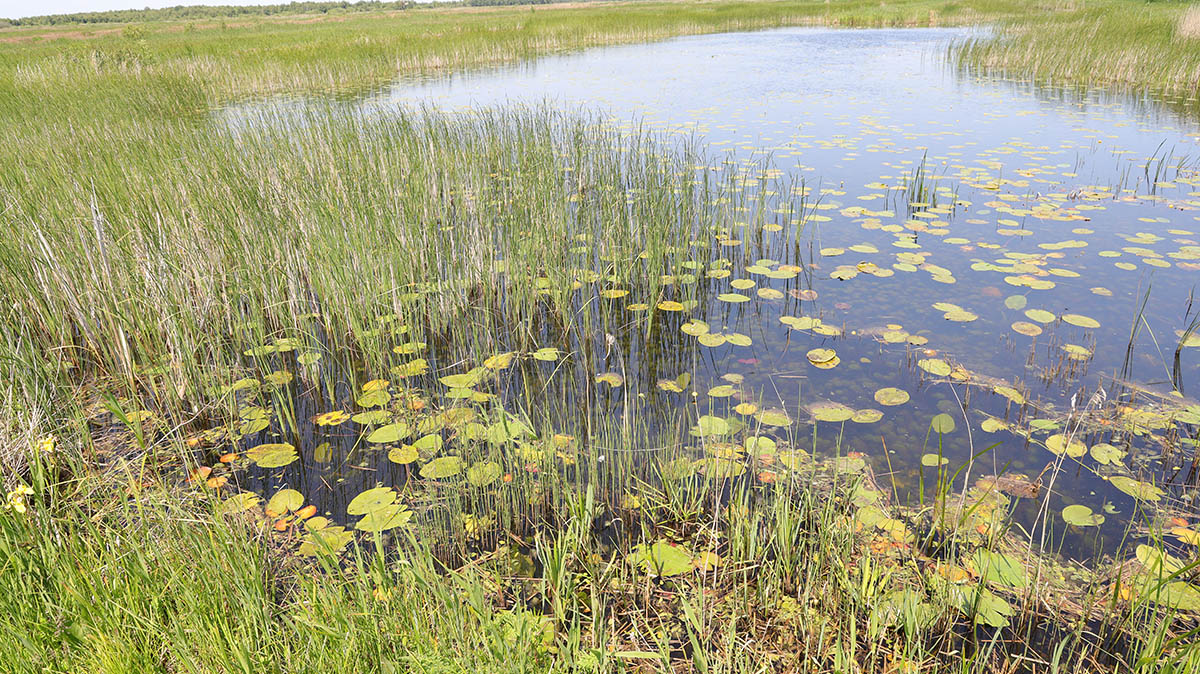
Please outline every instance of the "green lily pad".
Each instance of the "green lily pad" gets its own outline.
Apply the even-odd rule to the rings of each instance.
[[[1108,479],[1111,484],[1121,491],[1139,500],[1151,502],[1155,502],[1159,501],[1165,492],[1152,484],[1144,482],[1125,476],[1114,476]]]
[[[764,426],[779,427],[788,426],[793,422],[787,413],[781,410],[762,410],[756,416],[757,421]]]
[[[1079,458],[1087,454],[1088,448],[1082,441],[1073,438],[1069,439],[1066,435],[1060,434],[1055,434],[1048,437],[1045,442],[1048,449],[1054,454],[1059,455],[1065,454],[1072,458]]]
[[[371,532],[379,532],[389,530],[407,524],[413,515],[412,511],[403,505],[394,503],[371,510],[356,524],[355,528],[360,531]]]
[[[639,567],[645,572],[653,576],[664,577],[676,576],[693,570],[693,558],[683,547],[664,541],[658,541],[648,546],[644,544],[636,545],[631,554],[627,556],[627,560]]]
[[[273,495],[267,504],[266,509],[277,514],[282,514],[296,510],[303,506],[304,502],[304,497],[300,492],[294,489],[281,489]]]
[[[947,434],[953,432],[956,428],[956,424],[954,418],[945,413],[941,413],[934,416],[931,420],[931,429],[935,432],[941,434]]]
[[[412,445],[403,445],[403,446],[392,448],[388,453],[388,460],[399,465],[407,465],[417,460],[419,453],[416,447]]]
[[[464,463],[462,458],[457,456],[446,456],[437,458],[424,465],[420,471],[421,477],[425,479],[437,479],[455,476],[462,472],[464,467]]]
[[[1090,329],[1100,328],[1100,323],[1094,319],[1089,317],[1077,314],[1065,314],[1060,317],[1066,323],[1079,327]]]
[[[275,468],[285,466],[297,460],[298,456],[294,446],[287,443],[269,443],[256,446],[246,451],[245,456],[261,468]]]
[[[721,436],[727,434],[730,430],[728,422],[723,418],[710,415],[704,415],[699,418],[696,428],[701,436]]]
[[[975,552],[974,561],[976,571],[984,581],[1019,589],[1026,587],[1028,583],[1028,578],[1025,568],[1019,561],[1008,555],[980,548]]]
[[[410,434],[410,428],[406,422],[396,422],[377,428],[367,436],[366,441],[375,444],[394,443],[406,437]]]
[[[952,370],[950,364],[941,359],[922,359],[918,361],[918,366],[923,370],[935,376],[949,376]]]
[[[1080,504],[1073,504],[1065,507],[1062,512],[1062,517],[1065,522],[1072,525],[1081,527],[1096,526],[1102,524],[1105,520],[1105,515],[1094,513],[1091,508]]]
[[[478,487],[484,487],[496,481],[502,475],[502,470],[499,464],[491,461],[482,461],[474,464],[467,469],[467,481],[472,485]]]
[[[1119,465],[1124,457],[1126,456],[1126,452],[1108,443],[1099,443],[1090,447],[1090,453],[1093,459],[1101,464],[1110,465]]]
[[[1045,324],[1055,321],[1057,317],[1049,311],[1038,309],[1025,310],[1025,314],[1030,320]]]
[[[377,487],[360,492],[347,506],[347,514],[352,515],[364,515],[372,511],[394,503],[397,497],[396,492],[388,487]]]
[[[904,390],[892,387],[885,387],[875,392],[874,397],[877,403],[887,406],[897,406],[907,403],[910,399],[909,394]]]

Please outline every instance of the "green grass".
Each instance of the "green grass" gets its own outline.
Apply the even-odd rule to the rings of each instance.
[[[996,36],[975,40],[954,50],[960,65],[973,69],[996,72],[1057,86],[1106,86],[1124,89],[1146,90],[1185,99],[1193,111],[1200,83],[1200,22],[1190,4],[1181,2],[1131,2],[1123,0],[1104,0],[1097,2],[1068,2],[1050,3],[1048,12],[1031,12],[1000,21]]]
[[[384,671],[612,672],[671,671],[755,672],[771,666],[799,672],[860,671],[1005,671],[1012,660],[993,631],[980,627],[974,642],[954,636],[969,627],[975,597],[933,574],[865,554],[854,532],[851,502],[833,496],[825,469],[816,469],[805,487],[784,481],[762,496],[737,489],[719,514],[646,489],[643,508],[677,536],[692,532],[681,544],[688,560],[721,539],[719,566],[653,580],[617,552],[609,554],[593,526],[593,492],[569,491],[558,501],[557,516],[535,531],[453,569],[443,566],[419,533],[363,539],[340,556],[322,555],[307,561],[287,552],[297,532],[274,532],[260,510],[241,515],[213,514],[200,491],[164,487],[152,481],[102,478],[56,482],[44,455],[34,461],[35,491],[25,514],[0,509],[0,664],[9,672],[231,672],[360,671],[364,661]],[[1172,628],[1139,602],[1089,624],[1067,607],[1078,600],[1109,603],[1099,586],[1090,595],[1063,597],[1056,567],[1047,567],[1037,589],[996,591],[1023,608],[1014,619],[1015,634],[1059,645],[1053,657],[1063,671],[1093,670],[1108,657],[1092,645],[1098,636],[1133,633],[1130,653],[1116,656],[1119,671],[1193,672],[1199,654],[1186,646],[1187,624]],[[647,544],[664,535],[652,527],[637,537]],[[1058,632],[1042,638],[1047,609]],[[1052,596],[1058,608],[1034,608]],[[1035,646],[1025,657],[1047,656]]]

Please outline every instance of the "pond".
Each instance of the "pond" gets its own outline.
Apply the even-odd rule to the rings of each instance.
[[[947,50],[973,32],[957,29],[847,30],[809,28],[697,36],[546,57],[529,63],[404,81],[344,105],[369,117],[423,105],[465,114],[502,106],[540,106],[599,114],[616,130],[647,130],[697,141],[710,159],[695,169],[698,180],[736,180],[748,203],[713,246],[721,255],[702,268],[681,269],[656,298],[603,294],[622,329],[567,338],[567,347],[515,368],[503,391],[529,398],[529,379],[555,379],[560,399],[576,400],[588,417],[651,426],[646,447],[608,447],[559,413],[566,445],[586,437],[592,463],[613,452],[688,446],[702,471],[721,473],[703,458],[737,456],[736,477],[770,483],[803,449],[868,461],[881,488],[906,504],[926,500],[939,475],[955,487],[1000,488],[1020,529],[1038,532],[1069,557],[1086,560],[1116,548],[1128,529],[1183,527],[1194,510],[1200,406],[1190,397],[1200,385],[1193,289],[1200,274],[1200,179],[1193,160],[1200,134],[1195,124],[1147,97],[1052,89],[955,70]],[[371,486],[403,486],[416,459],[442,447],[441,425],[398,429],[350,422],[304,425],[294,436],[302,461],[249,473],[242,484],[267,495],[292,486],[340,520],[349,500]],[[240,104],[217,113],[232,125],[283,119],[308,103],[289,100]],[[473,390],[479,382],[443,379],[467,369],[430,357],[429,384],[445,394]],[[308,420],[337,407],[299,396],[289,416]],[[279,440],[276,425],[245,439],[245,447]],[[777,206],[781,194],[803,199],[799,212]],[[555,363],[561,352],[590,353],[569,366]],[[636,337],[653,314],[654,338]]]

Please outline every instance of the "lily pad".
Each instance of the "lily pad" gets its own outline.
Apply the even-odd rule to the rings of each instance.
[[[275,468],[285,466],[297,460],[298,456],[294,446],[287,443],[269,443],[256,446],[246,451],[244,456],[262,468]]]
[[[462,458],[457,456],[446,456],[437,458],[424,465],[420,471],[421,477],[425,479],[437,479],[455,476],[462,472],[464,467],[464,463]]]
[[[1049,436],[1046,440],[1046,447],[1053,453],[1057,455],[1065,454],[1072,458],[1079,458],[1084,456],[1088,450],[1086,444],[1079,440],[1073,438],[1069,439],[1066,435],[1060,434],[1056,434]]]
[[[467,481],[474,486],[479,487],[483,487],[488,485],[500,478],[502,471],[500,465],[492,461],[484,461],[473,464],[467,471]]]
[[[1100,323],[1092,318],[1078,314],[1065,314],[1060,317],[1066,323],[1079,327],[1090,329],[1100,328]]]
[[[1094,513],[1091,508],[1080,504],[1073,504],[1065,507],[1062,512],[1062,517],[1065,522],[1072,525],[1081,527],[1098,526],[1105,521],[1105,515]]]
[[[1038,309],[1025,310],[1025,314],[1030,320],[1045,324],[1055,321],[1057,317],[1049,311]]]
[[[1119,490],[1139,500],[1151,502],[1155,502],[1159,501],[1165,492],[1152,484],[1134,479],[1130,477],[1117,475],[1109,478],[1109,482]]]
[[[808,351],[806,355],[807,358],[811,363],[816,364],[828,362],[837,357],[836,353],[833,349],[827,348],[815,348]]]
[[[781,410],[764,410],[757,414],[756,418],[763,426],[779,427],[788,426],[793,422],[787,413]]]
[[[379,532],[389,530],[403,525],[409,522],[413,514],[407,507],[397,503],[392,503],[370,511],[356,524],[355,528],[360,531],[373,532]]]
[[[933,375],[942,377],[949,376],[952,370],[951,366],[945,360],[939,359],[922,359],[918,361],[918,366],[923,370]]]
[[[389,461],[401,465],[407,465],[417,460],[419,453],[416,447],[412,445],[404,445],[402,446],[393,448],[389,451],[387,456]]]
[[[638,566],[645,572],[653,576],[664,577],[676,576],[694,570],[693,558],[685,549],[678,545],[665,541],[659,541],[650,545],[638,544],[627,558],[630,562]]]
[[[279,515],[296,510],[303,506],[304,502],[304,497],[298,490],[288,488],[280,490],[273,495],[266,505],[266,510]]]
[[[1099,443],[1090,447],[1090,453],[1093,459],[1102,464],[1111,465],[1119,465],[1122,459],[1126,456],[1126,452],[1110,444],[1104,443]]]
[[[934,416],[931,420],[930,426],[933,431],[940,434],[947,434],[953,432],[956,428],[955,419],[948,414],[941,413]]]
[[[910,399],[910,395],[904,390],[892,387],[885,387],[875,392],[874,398],[879,404],[887,406],[897,406],[907,403]]]
[[[980,548],[976,552],[973,560],[976,571],[984,581],[1020,589],[1028,586],[1028,577],[1024,566],[1016,559],[1008,555]]]
[[[396,501],[397,495],[395,491],[388,487],[377,487],[361,492],[347,505],[347,514],[352,515],[364,515],[374,510],[390,505]]]
[[[377,428],[367,436],[366,441],[375,444],[394,443],[406,437],[410,434],[410,429],[407,423],[403,422],[397,422]]]

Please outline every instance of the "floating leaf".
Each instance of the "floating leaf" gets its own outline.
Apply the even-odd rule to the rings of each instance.
[[[947,434],[953,432],[956,427],[955,419],[946,413],[941,413],[934,416],[931,420],[930,426],[933,431],[940,434]]]
[[[256,446],[246,451],[244,456],[262,468],[275,468],[285,466],[297,460],[298,456],[294,446],[287,443],[270,443]]]
[[[406,422],[396,422],[377,428],[366,437],[367,442],[376,444],[393,443],[407,437],[410,433],[410,428]]]
[[[779,427],[788,426],[793,422],[786,412],[779,410],[765,410],[758,413],[756,417],[759,423],[765,426]]]
[[[266,505],[266,510],[272,513],[276,516],[299,509],[304,503],[304,497],[299,491],[292,489],[281,489],[273,495]]]
[[[1019,405],[1025,404],[1026,400],[1023,394],[1015,389],[1007,386],[994,386],[993,391],[998,394],[1007,398],[1011,401]]]
[[[856,410],[850,420],[856,423],[864,424],[877,422],[883,418],[883,412],[873,409],[868,409]]]
[[[976,571],[984,581],[998,584],[1017,589],[1025,588],[1028,584],[1028,578],[1025,568],[1019,561],[1008,555],[980,548],[976,552],[973,560]]]
[[[421,477],[425,479],[437,479],[455,476],[462,472],[464,465],[463,458],[456,456],[446,456],[437,458],[424,465],[420,471]]]
[[[751,436],[745,440],[744,446],[748,452],[756,454],[770,454],[775,452],[777,448],[777,444],[775,440],[769,437],[761,436]]]
[[[1125,476],[1114,476],[1108,479],[1111,484],[1121,491],[1137,499],[1151,502],[1155,502],[1159,501],[1165,492],[1152,484],[1144,482]]]
[[[939,359],[922,359],[918,361],[918,366],[923,370],[935,376],[949,376],[952,370],[951,366],[945,360]]]
[[[1102,464],[1111,465],[1119,465],[1121,461],[1125,456],[1126,452],[1110,444],[1104,443],[1099,443],[1090,447],[1090,453],[1093,459]]]
[[[710,458],[708,459],[701,459],[695,462],[695,467],[700,471],[710,478],[717,479],[727,479],[737,477],[743,474],[746,469],[745,464],[739,460],[735,460],[731,458]]]
[[[614,388],[622,386],[624,382],[623,378],[620,374],[613,372],[608,372],[596,376],[596,381],[600,383],[604,383]]]
[[[468,468],[466,476],[469,483],[474,486],[479,487],[483,487],[488,485],[500,478],[502,470],[499,464],[491,461],[482,461],[475,464]]]
[[[406,363],[395,366],[389,370],[395,375],[402,378],[414,376],[418,376],[426,373],[428,369],[428,362],[424,359],[417,359]]]
[[[476,368],[467,373],[462,373],[444,376],[439,378],[440,382],[449,388],[455,389],[460,388],[473,388],[482,382],[485,370]]]
[[[415,461],[419,455],[417,448],[412,445],[404,445],[399,447],[393,448],[388,452],[388,460],[399,465],[406,465]]]
[[[1023,295],[1013,295],[1006,298],[1004,302],[1006,307],[1012,310],[1021,310],[1027,305],[1027,298]]]
[[[355,414],[351,418],[353,422],[363,425],[374,425],[389,422],[392,418],[391,413],[387,410],[370,410]]]
[[[697,429],[702,436],[720,436],[729,433],[730,429],[728,422],[723,418],[710,415],[705,415],[698,418]]]
[[[934,467],[948,464],[949,460],[936,454],[931,453],[927,453],[921,456],[921,465],[927,467]]]
[[[752,345],[752,339],[746,335],[738,333],[733,333],[725,336],[726,341],[730,344],[736,346],[746,347]]]
[[[441,449],[443,445],[443,437],[439,434],[430,434],[422,436],[412,444],[418,451],[429,453],[435,453]]]
[[[1067,436],[1060,434],[1050,435],[1046,440],[1046,446],[1053,454],[1062,455],[1063,453],[1072,458],[1079,458],[1087,454],[1087,447],[1083,442],[1073,438],[1068,440]]]
[[[1105,521],[1104,515],[1094,513],[1091,508],[1084,505],[1077,504],[1064,507],[1062,513],[1062,517],[1065,522],[1072,525],[1081,527],[1098,526]]]
[[[558,350],[552,347],[544,347],[538,349],[531,354],[534,359],[548,362],[557,360],[560,354]]]
[[[353,538],[352,534],[340,526],[327,526],[309,531],[299,548],[298,554],[302,556],[314,556],[327,553],[336,554],[346,547]]]
[[[234,514],[244,512],[253,508],[260,502],[260,498],[255,494],[251,492],[241,492],[223,501],[218,508],[219,512],[227,514]]]
[[[897,406],[907,403],[910,399],[909,394],[904,390],[892,387],[885,387],[875,392],[874,398],[879,404],[887,406]]]
[[[396,492],[388,487],[377,487],[360,492],[347,506],[347,514],[352,515],[364,515],[372,511],[394,503],[397,497]]]
[[[1034,321],[1045,324],[1055,321],[1057,317],[1052,313],[1048,311],[1039,309],[1030,309],[1030,310],[1025,311],[1025,316]]]
[[[836,353],[833,349],[825,348],[815,348],[808,351],[806,356],[809,361],[814,364],[818,364],[831,361],[836,357]]]
[[[661,577],[668,577],[682,574],[693,570],[693,558],[683,547],[666,541],[659,541],[650,545],[640,544],[635,546],[631,554],[626,557],[629,562],[639,567],[645,572],[651,575]]]
[[[1043,330],[1041,327],[1033,323],[1022,321],[1018,321],[1011,324],[1011,328],[1018,333],[1026,336],[1035,337],[1042,334]]]
[[[365,393],[356,399],[356,403],[361,407],[370,408],[377,407],[381,407],[387,404],[391,399],[390,393],[384,389],[377,389]]]
[[[1062,314],[1061,319],[1067,323],[1079,327],[1090,329],[1100,328],[1100,323],[1094,319],[1089,317],[1077,314]]]
[[[488,357],[482,365],[489,370],[502,370],[511,366],[516,354],[513,352],[505,352]],[[450,375],[453,377],[458,375]]]
[[[389,530],[403,525],[409,522],[413,514],[411,510],[400,504],[394,503],[370,510],[354,527],[358,530],[368,532],[379,532]]]
[[[839,403],[828,401],[821,401],[808,406],[808,411],[815,420],[828,422],[839,423],[852,419],[857,413],[855,410]]]

